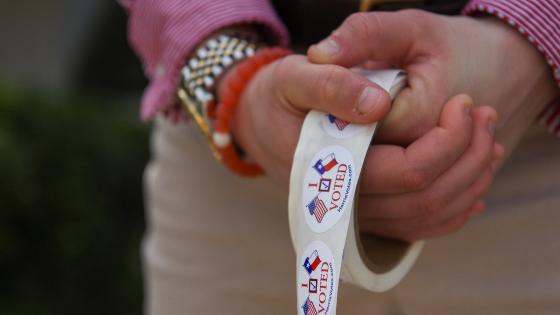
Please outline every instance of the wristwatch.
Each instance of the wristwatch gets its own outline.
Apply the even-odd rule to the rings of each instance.
[[[180,79],[180,85],[178,91],[178,95],[183,104],[189,112],[202,132],[214,155],[219,160],[221,160],[221,156],[212,141],[213,127],[212,120],[214,116],[216,97],[214,93],[216,81],[228,68],[245,59],[253,55],[257,49],[255,44],[239,38],[225,35],[221,35],[217,38],[213,38],[207,41],[205,46],[201,48],[196,52],[196,56],[187,61],[181,70]]]

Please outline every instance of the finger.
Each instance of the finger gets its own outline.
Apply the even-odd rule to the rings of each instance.
[[[454,95],[459,93],[451,93],[447,87],[450,81],[448,74],[435,69],[434,63],[409,66],[407,80],[408,86],[399,93],[393,101],[391,110],[384,118],[382,123],[374,139],[374,143],[386,143],[397,144],[405,146],[410,144],[430,131],[433,127],[437,126],[440,118],[440,114],[445,103]],[[411,113],[419,113],[416,115]]]
[[[461,216],[466,212],[471,217],[480,214],[485,207],[480,208],[481,199],[486,193],[490,187],[494,176],[494,173],[491,166],[488,166],[482,174],[473,182],[469,188],[443,210],[419,216],[396,218],[391,216],[385,217],[377,217],[377,215],[387,215],[387,213],[361,211],[359,214],[359,221],[360,227],[369,232],[377,232],[384,231],[385,234],[390,231],[402,234],[423,231],[435,230],[451,221],[456,217]],[[373,201],[369,206],[380,206]],[[361,205],[360,209],[365,209]]]
[[[472,215],[478,215],[483,209],[472,209],[472,204],[473,205],[486,195],[490,188],[498,168],[505,156],[505,149],[500,143],[494,142],[493,147],[493,152],[492,161],[468,188],[450,203],[447,209],[437,214],[434,218],[436,224],[444,222],[464,211],[464,209],[471,207],[472,211],[468,212]]]
[[[490,107],[481,107],[473,110],[473,121],[474,125],[472,141],[463,154],[425,189],[396,195],[374,195],[369,206],[372,210],[369,215],[380,218],[409,218],[423,216],[433,224],[449,219],[463,210],[473,202],[481,197],[489,187],[493,177],[493,172],[491,166],[494,145],[493,136],[489,128],[489,122],[497,118],[497,113]],[[456,207],[449,207],[457,198],[466,192],[472,200],[466,199],[460,200],[461,204]],[[474,186],[470,192],[468,188],[480,178],[480,184]],[[364,196],[362,204],[365,208],[369,196]]]
[[[449,204],[444,211],[436,213],[432,218],[434,226],[440,225],[447,221],[448,221],[469,209],[486,195],[491,186],[495,173],[490,164],[484,171],[467,189],[451,202]],[[468,211],[472,215],[479,214],[484,209],[479,209],[480,212],[473,212],[474,210]]]
[[[493,171],[496,172],[498,171],[502,163],[505,158],[505,148],[502,144],[495,142],[494,145],[494,154],[493,158],[492,167]]]
[[[435,15],[417,10],[405,10],[398,12],[378,12],[356,13],[350,16],[329,36],[316,45],[312,45],[308,50],[308,57],[311,62],[325,64],[336,64],[351,68],[369,59],[387,61],[398,65],[408,57],[417,43],[427,42],[423,39],[429,35],[433,36],[435,32],[430,32],[432,24],[440,20],[434,19]]]
[[[344,120],[355,123],[370,123],[380,120],[390,109],[390,96],[384,89],[362,76],[348,69],[334,65],[317,65],[308,62],[305,56],[288,56],[275,65],[275,73],[274,77],[277,93],[297,110],[305,112],[311,109],[323,110]]]
[[[416,10],[406,10],[395,13],[379,12],[359,13],[351,16],[335,31],[326,39],[308,50],[308,57],[311,62],[323,64],[335,64],[350,67],[366,64],[370,61],[389,63],[408,72],[408,87],[399,93],[393,103],[393,107],[386,117],[375,139],[376,143],[387,143],[407,145],[425,134],[433,127],[437,125],[441,108],[450,97],[461,92],[450,93],[449,88],[452,84],[449,73],[441,70],[449,68],[449,64],[442,65],[450,56],[446,38],[446,19],[440,16]],[[336,45],[337,54],[324,54],[320,48],[326,45]],[[408,115],[412,110],[424,114],[418,115]]]
[[[439,211],[430,212],[419,216],[407,217],[394,217],[390,215],[384,218],[382,217],[374,219],[363,219],[371,223],[365,225],[371,228],[375,227],[378,229],[383,228],[401,233],[410,232],[421,230],[431,230],[435,229],[456,217],[461,215],[467,211],[471,214],[478,214],[479,212],[473,213],[473,211],[483,210],[477,208],[471,209],[487,192],[491,185],[494,175],[491,166],[488,166],[482,174],[463,192],[443,209]],[[362,217],[366,217],[368,214],[362,214]],[[381,215],[388,215],[386,213]]]
[[[473,110],[473,136],[467,150],[440,176],[435,181],[424,193],[417,198],[419,205],[418,209],[420,215],[431,213],[437,213],[443,210],[455,200],[457,196],[472,187],[472,194],[466,194],[477,200],[484,194],[490,186],[493,176],[491,165],[493,155],[494,139],[490,124],[497,120],[497,114],[493,108],[487,107],[480,107]],[[453,211],[453,207],[448,211],[443,211],[441,218],[446,220],[456,214],[458,210]],[[480,178],[480,185],[474,185]],[[462,202],[469,203],[468,199]]]
[[[472,100],[467,95],[459,95],[451,99],[443,108],[440,119],[440,126],[434,128],[425,135],[414,142],[406,148],[390,145],[377,145],[371,146],[366,156],[361,178],[362,182],[361,187],[363,193],[391,194],[424,189],[462,154],[468,146],[471,139],[472,129],[472,120],[470,114],[472,107]]]
[[[411,242],[423,239],[428,239],[450,234],[457,231],[467,223],[473,217],[483,212],[485,205],[483,200],[479,199],[466,210],[454,217],[440,224],[432,226],[428,228],[401,228],[409,223],[402,219],[390,219],[372,220],[359,223],[359,231]]]

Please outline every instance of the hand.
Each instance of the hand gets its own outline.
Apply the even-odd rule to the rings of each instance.
[[[377,121],[386,115],[390,107],[390,97],[387,92],[374,83],[348,69],[334,65],[319,65],[310,63],[305,55],[292,55],[270,64],[259,70],[247,84],[240,97],[232,119],[232,133],[236,143],[272,177],[287,187],[291,170],[292,160],[305,116],[310,109],[316,109],[326,111],[350,122],[359,123],[371,123]],[[223,88],[224,77],[218,85],[218,91]]]
[[[491,131],[497,119],[495,111],[487,106],[473,110],[471,119],[472,101],[466,96],[458,96],[450,101],[444,108],[439,125],[405,149],[399,146],[381,145],[372,146],[367,155],[363,170],[360,200],[360,226],[362,230],[400,239],[410,240],[441,235],[456,229],[465,223],[467,218],[480,212],[484,206],[480,199],[490,185],[494,174],[490,161],[503,159],[503,148],[498,144],[494,144]],[[336,66],[315,65],[308,62],[305,56],[290,56],[260,70],[249,83],[241,95],[232,123],[233,135],[237,142],[267,173],[287,186],[294,152],[305,115],[311,107],[329,112],[348,121],[363,123],[375,121],[386,114],[389,96],[383,91],[380,96],[368,97],[369,105],[379,103],[373,111],[364,109],[357,110],[364,84],[374,89],[378,88],[349,70]]]
[[[452,96],[464,93],[470,95],[477,106],[486,105],[495,108],[500,118],[496,128],[496,140],[505,145],[507,155],[511,152],[525,130],[543,108],[560,93],[550,68],[539,51],[515,29],[497,18],[446,17],[416,10],[405,10],[394,13],[373,12],[353,14],[325,40],[309,49],[308,54],[310,61],[321,64],[335,64],[347,67],[388,64],[407,70],[409,87],[399,94],[376,137],[378,141],[406,145],[423,135],[437,125],[442,107]]]
[[[501,161],[504,157],[504,148],[493,140],[493,130],[497,117],[496,113],[492,108],[484,106],[472,110],[472,101],[467,95],[460,95],[453,98],[444,106],[440,117],[439,126],[434,128],[405,148],[395,145],[373,145],[369,149],[362,173],[362,181],[358,205],[359,229],[364,232],[410,241],[439,236],[454,232],[466,223],[468,219],[482,212],[484,207],[483,197],[491,185],[497,165],[491,161]]]
[[[326,39],[308,50],[309,61],[321,64],[336,64],[348,67],[357,66],[375,68],[391,65],[407,70],[409,87],[397,96],[376,137],[376,142],[409,145],[406,149],[383,146],[371,146],[368,165],[382,165],[387,174],[374,176],[362,182],[359,209],[360,230],[407,240],[438,236],[454,231],[464,224],[468,218],[481,212],[485,206],[481,198],[487,192],[493,178],[493,172],[513,149],[525,130],[538,114],[560,92],[550,70],[542,56],[532,44],[509,25],[495,18],[446,17],[415,10],[407,10],[394,13],[363,13],[352,15]],[[461,138],[448,139],[445,146],[432,146],[430,156],[415,161],[419,149],[416,145],[433,132],[439,121],[444,129],[445,102],[461,92],[470,95],[478,106],[491,105],[501,117],[496,127],[496,140],[504,144],[506,148],[495,142],[492,150],[485,150],[473,155],[473,148],[488,147],[489,143],[480,137],[481,129],[491,112],[477,108],[473,112],[474,128],[470,145],[458,159],[448,155],[449,160],[438,167],[436,162],[449,146],[457,145]],[[401,185],[392,187],[390,175],[403,179]]]

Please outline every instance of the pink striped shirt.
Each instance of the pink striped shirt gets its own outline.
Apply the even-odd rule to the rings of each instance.
[[[121,3],[129,13],[129,41],[143,62],[145,72],[150,82],[142,97],[141,118],[150,120],[158,111],[168,111],[173,109],[177,102],[175,96],[180,70],[187,55],[197,43],[214,31],[225,26],[242,23],[254,23],[261,24],[269,29],[276,42],[282,45],[287,45],[289,41],[288,32],[282,24],[268,1],[244,0],[214,0],[210,1],[194,0],[121,0]]]
[[[269,29],[276,42],[282,45],[288,45],[289,39],[287,31],[280,21],[268,0],[156,0],[119,0],[129,14],[129,40],[143,62],[145,72],[151,82],[142,96],[141,117],[149,120],[158,112],[171,112],[177,109],[175,94],[180,69],[189,51],[205,37],[217,29],[229,25],[243,23],[258,23]],[[464,10],[464,14],[473,15],[482,12],[492,14],[506,21],[527,37],[543,54],[554,72],[556,78],[560,84],[560,5],[557,0],[473,0],[468,3]],[[560,136],[560,102],[556,102],[540,115],[539,120],[545,124],[550,131]]]
[[[467,15],[474,15],[480,12],[484,12],[494,15],[507,22],[521,32],[543,55],[552,69],[556,79],[560,84],[560,3],[556,0],[543,0],[539,1],[531,0],[473,0],[468,3],[464,10]],[[560,136],[560,100],[556,100],[546,109],[539,115],[538,120],[546,126],[548,130],[557,136]]]

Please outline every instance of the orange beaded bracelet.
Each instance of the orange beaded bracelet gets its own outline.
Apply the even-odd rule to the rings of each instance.
[[[236,151],[230,135],[230,121],[235,109],[239,96],[247,83],[259,69],[275,60],[282,58],[292,53],[289,49],[281,47],[275,47],[273,48],[264,48],[242,62],[235,68],[234,72],[228,79],[226,86],[219,96],[219,102],[214,112],[215,116],[213,123],[214,131],[212,137],[212,141],[215,147],[221,156],[221,162],[233,172],[241,176],[252,177],[264,174],[264,172],[257,164],[245,161]]]

